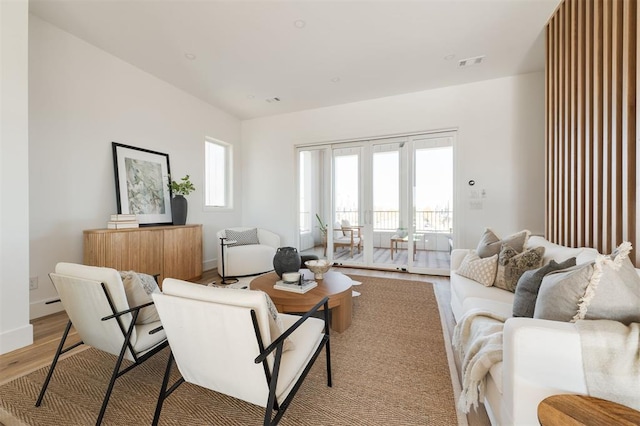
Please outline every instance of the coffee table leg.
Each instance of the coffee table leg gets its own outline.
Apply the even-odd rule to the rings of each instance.
[[[349,290],[340,300],[340,304],[331,309],[331,328],[335,331],[341,333],[345,331],[351,324],[352,318],[352,294]]]

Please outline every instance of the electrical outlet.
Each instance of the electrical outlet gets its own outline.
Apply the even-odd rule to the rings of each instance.
[[[30,290],[34,290],[38,288],[38,277],[36,276],[34,277],[30,277],[29,280],[29,288]]]

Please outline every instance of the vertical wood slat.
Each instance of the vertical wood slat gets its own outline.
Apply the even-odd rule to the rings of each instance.
[[[573,246],[591,246],[607,254],[623,241],[631,241],[635,246],[637,229],[637,175],[636,120],[637,0],[563,0],[547,25],[546,114],[546,221],[547,238],[557,243]]]

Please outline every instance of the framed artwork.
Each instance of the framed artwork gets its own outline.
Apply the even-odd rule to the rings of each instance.
[[[119,214],[135,214],[140,225],[172,225],[171,202],[171,194],[168,185],[170,177],[169,155],[163,153],[112,142],[117,202],[117,210]]]

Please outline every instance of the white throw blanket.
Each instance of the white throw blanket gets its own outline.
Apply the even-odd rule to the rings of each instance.
[[[584,372],[589,395],[607,400],[613,401],[640,411],[640,323],[633,323],[628,326],[616,321],[604,320],[580,320],[575,323],[580,335]]]
[[[503,347],[503,342],[502,338],[505,318],[494,313],[478,310],[472,310],[465,314],[455,328],[453,336],[453,345],[457,350],[462,362],[462,390],[458,404],[458,409],[467,414],[471,407],[477,407],[479,401],[484,398],[485,384],[486,375],[494,364],[502,361]]]

